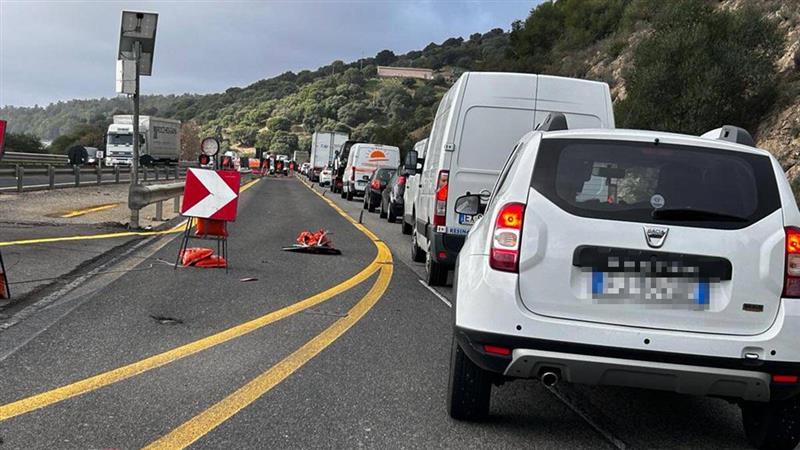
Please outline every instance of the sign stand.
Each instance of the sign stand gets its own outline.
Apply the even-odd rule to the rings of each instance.
[[[228,265],[227,238],[227,221],[212,221],[221,223],[221,230],[211,230],[207,228],[203,234],[191,234],[195,221],[195,217],[189,217],[186,224],[174,269],[177,269],[183,255],[187,248],[190,239],[210,240],[217,242],[217,254],[221,256],[226,261],[225,268],[226,273],[228,273]],[[197,219],[201,221],[206,219]],[[198,233],[201,231],[198,227]]]

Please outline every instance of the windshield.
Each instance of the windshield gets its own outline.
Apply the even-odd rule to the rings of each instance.
[[[727,228],[739,228],[759,220],[779,207],[778,193],[770,161],[767,157],[748,153],[679,146],[607,141],[591,141],[545,140],[538,156],[532,185],[565,210],[581,216],[619,220]]]
[[[114,133],[110,133],[108,136],[108,145],[132,145],[132,134],[129,133],[125,134]],[[144,135],[140,133],[140,144],[143,144],[145,141]]]

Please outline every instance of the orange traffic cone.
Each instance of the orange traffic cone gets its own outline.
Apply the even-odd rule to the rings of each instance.
[[[208,248],[188,248],[183,251],[181,255],[181,259],[183,266],[188,266],[197,264],[200,261],[208,258],[213,254],[213,250]]]
[[[227,261],[221,256],[213,255],[215,256],[210,256],[199,261],[195,263],[195,267],[212,268],[227,268]]]

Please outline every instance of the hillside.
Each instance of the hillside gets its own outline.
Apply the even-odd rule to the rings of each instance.
[[[409,147],[429,125],[438,100],[448,87],[448,77],[466,70],[518,71],[572,76],[606,81],[612,86],[618,126],[639,127],[696,134],[727,122],[744,126],[756,134],[758,143],[775,154],[793,179],[800,171],[800,0],[748,0],[655,2],[651,0],[563,0],[538,6],[526,19],[510,24],[510,32],[497,29],[463,38],[454,38],[399,56],[386,49],[373,57],[347,63],[337,61],[313,71],[291,72],[212,95],[145,96],[142,112],[196,122],[205,134],[221,125],[232,145],[242,148],[258,147],[283,153],[308,146],[310,133],[319,129],[348,131],[355,138]],[[127,112],[129,101],[120,98],[63,102],[40,108],[0,108],[0,116],[9,120],[11,132],[33,133],[46,140],[62,136],[53,146],[56,152],[71,140],[94,141],[113,113]],[[432,81],[375,78],[377,65],[413,66],[434,69],[443,75]]]

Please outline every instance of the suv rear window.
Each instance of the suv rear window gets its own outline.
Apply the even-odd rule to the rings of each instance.
[[[697,147],[622,141],[544,139],[538,153],[531,186],[565,211],[583,217],[708,228],[733,229],[743,228],[765,217],[780,207],[779,195],[770,159],[762,155]]]

